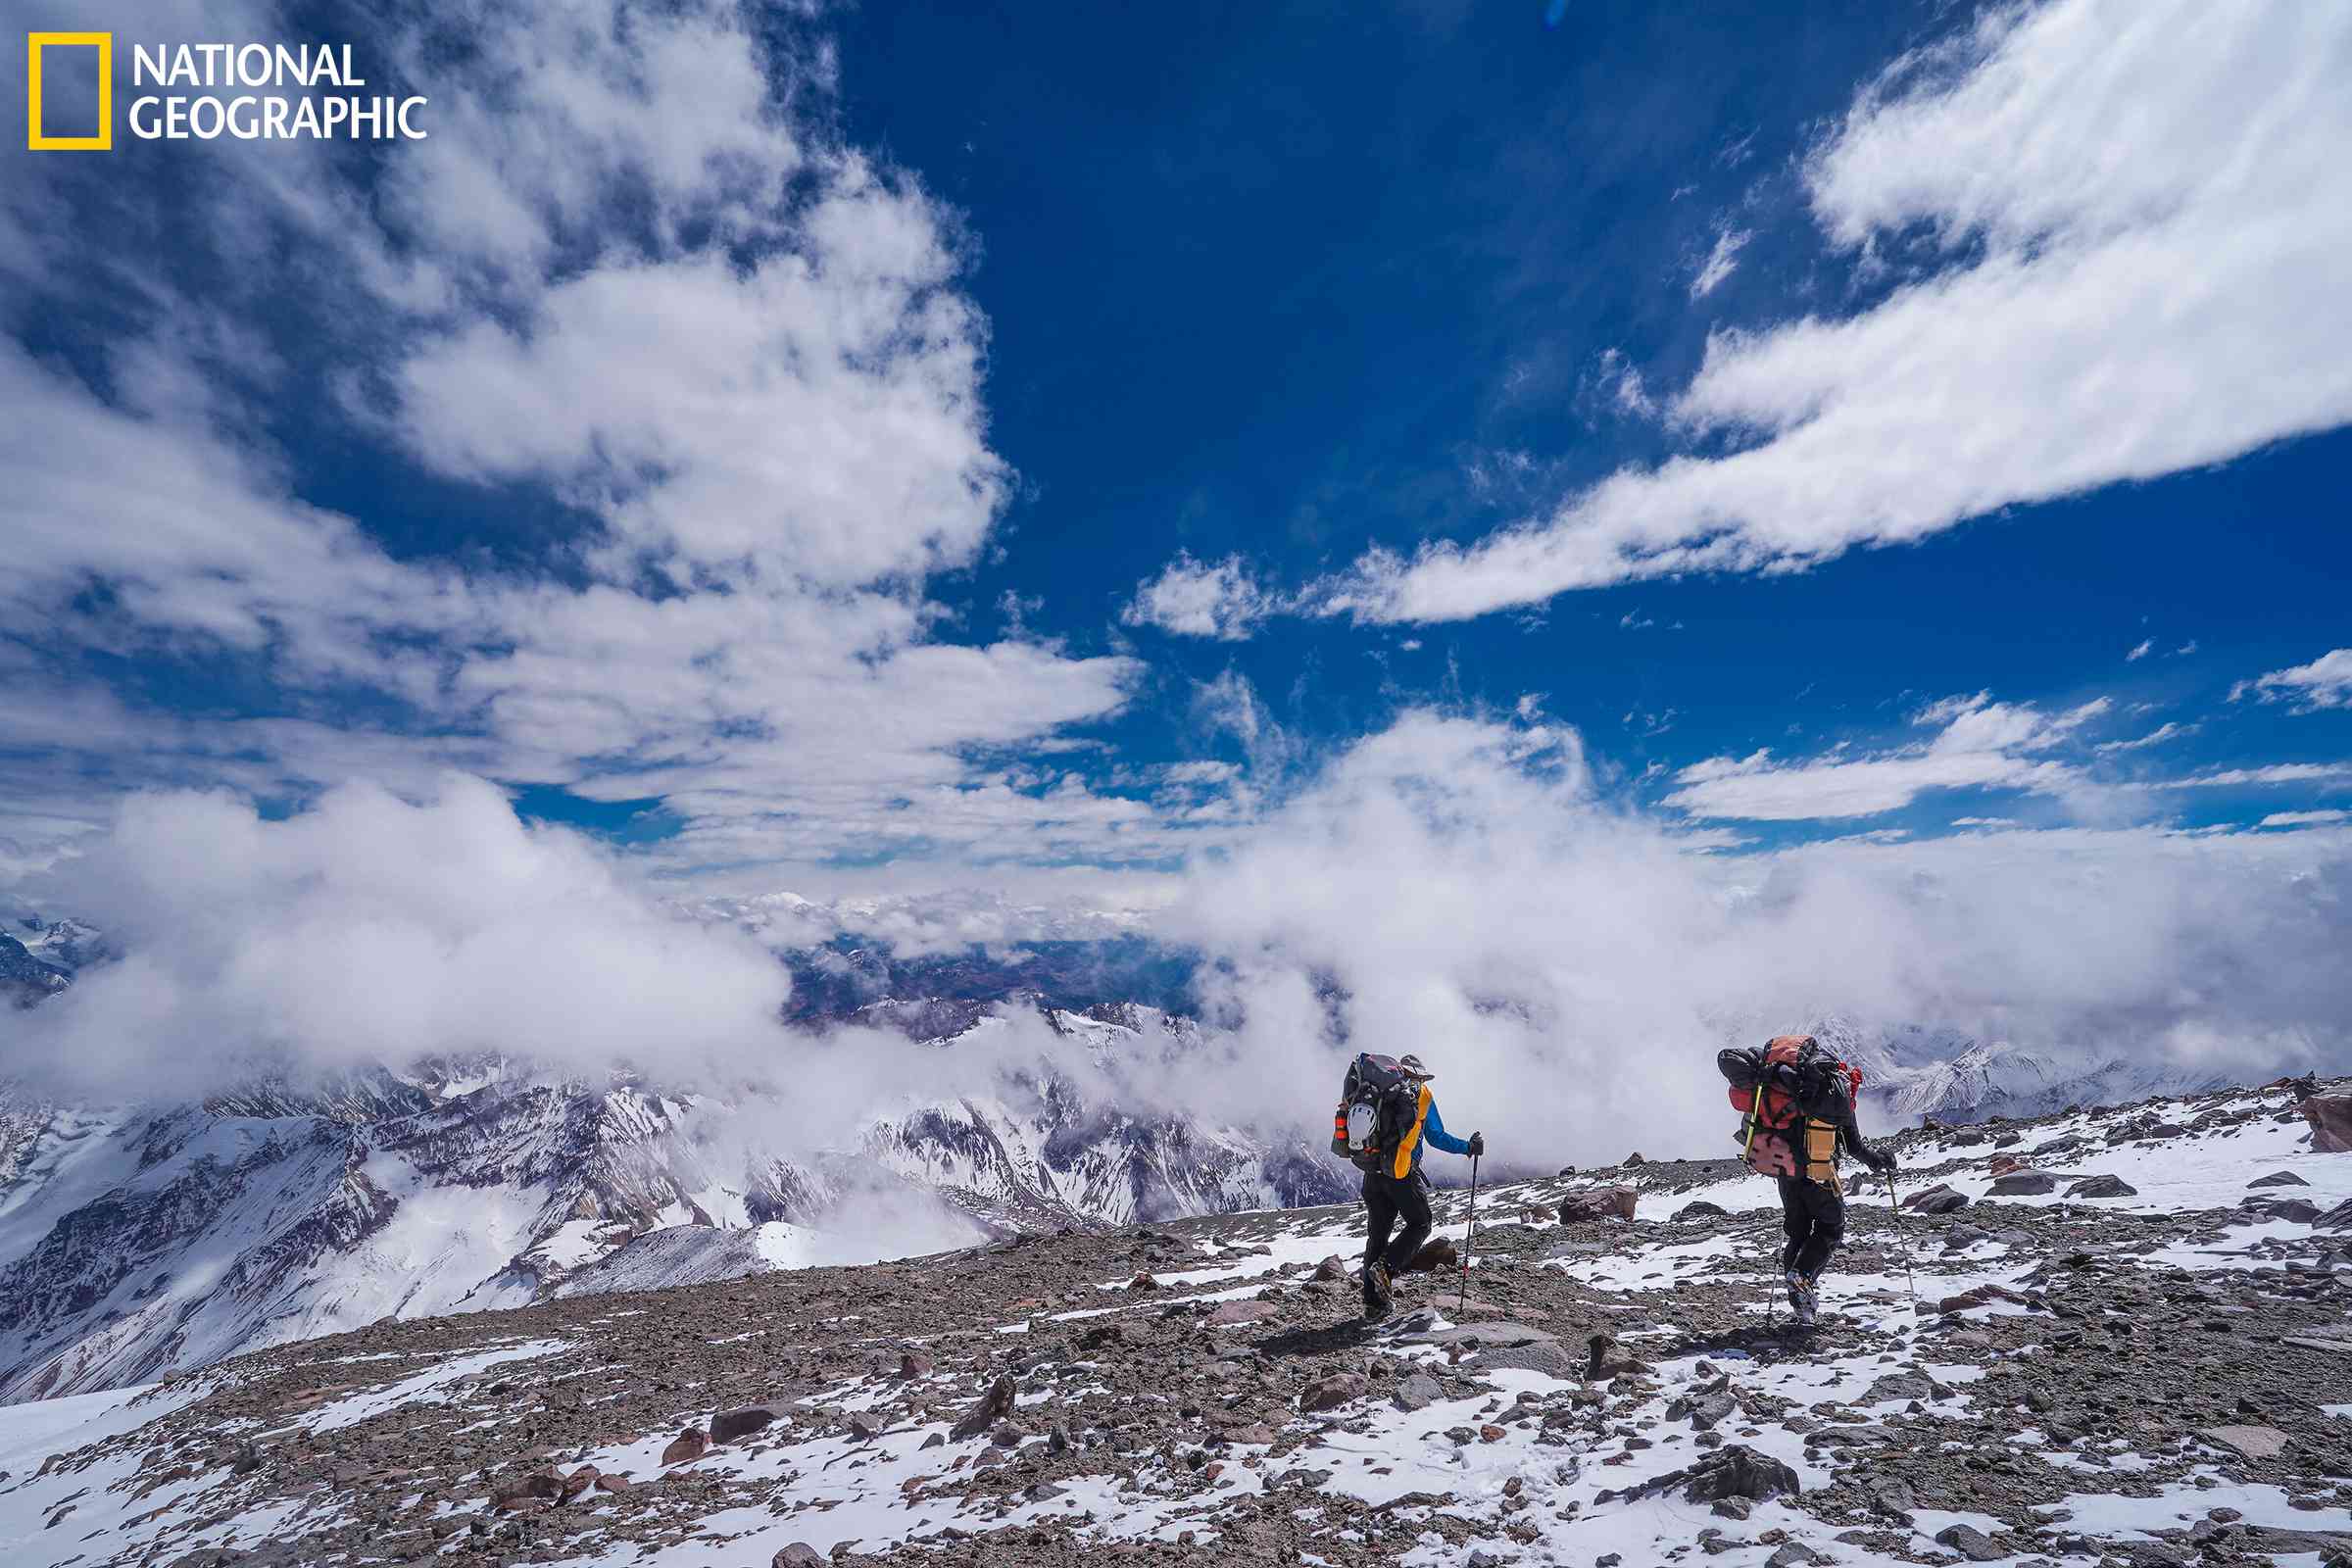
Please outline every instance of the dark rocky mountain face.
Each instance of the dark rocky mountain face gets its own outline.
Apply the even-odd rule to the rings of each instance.
[[[71,982],[71,970],[38,958],[15,936],[0,932],[0,1004],[20,1007],[29,1007],[66,989]]]

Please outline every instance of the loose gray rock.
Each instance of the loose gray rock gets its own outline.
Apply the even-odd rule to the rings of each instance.
[[[2066,1196],[2071,1199],[2105,1199],[2136,1196],[2137,1190],[2115,1175],[2104,1173],[2078,1180],[2068,1188]]]
[[[1986,1535],[1966,1524],[1952,1524],[1936,1534],[1934,1539],[1937,1544],[1955,1551],[1970,1561],[1985,1562],[1998,1560],[2008,1554]]]

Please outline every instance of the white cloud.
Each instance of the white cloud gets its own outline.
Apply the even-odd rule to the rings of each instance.
[[[2264,702],[2292,701],[2300,712],[2352,706],[2352,648],[2333,650],[2305,664],[2280,669],[2235,684],[2229,697],[2234,702],[2251,693]]]
[[[2328,782],[2352,778],[2352,762],[2340,763],[2287,763],[2221,769],[2165,782],[2157,787],[2172,789],[2284,785]]]
[[[686,1063],[708,1054],[741,1054],[771,1035],[789,982],[770,956],[740,933],[704,930],[666,915],[621,878],[610,857],[568,833],[525,828],[493,786],[453,774],[425,805],[410,805],[371,785],[344,786],[293,819],[270,822],[228,796],[182,794],[131,797],[103,845],[74,870],[74,909],[104,927],[127,956],[92,971],[32,1020],[40,1059],[135,1082],[284,1058],[336,1066],[410,1059],[434,1051],[512,1053],[557,1064],[603,1065],[656,1051]]]
[[[2258,825],[2262,828],[2289,828],[2338,825],[2352,823],[2352,810],[2340,809],[2321,809],[2314,810],[2272,813],[2262,818]]]
[[[2126,655],[2127,662],[2136,662],[2146,657],[2152,652],[2154,644],[2152,639],[2144,639]]]
[[[961,292],[956,222],[918,186],[838,144],[828,45],[716,0],[657,8],[590,1],[390,14],[360,49],[434,85],[434,136],[384,162],[379,187],[302,147],[260,160],[194,145],[172,210],[124,217],[169,223],[203,292],[189,296],[159,257],[87,256],[48,218],[58,167],[39,164],[0,201],[0,256],[28,245],[39,267],[0,271],[11,313],[32,319],[62,290],[136,295],[153,328],[113,346],[114,375],[85,383],[74,363],[0,344],[0,526],[11,546],[0,631],[57,654],[238,656],[303,713],[345,712],[363,692],[380,723],[222,719],[202,726],[123,706],[87,681],[49,691],[40,712],[90,718],[54,736],[55,759],[88,791],[189,780],[293,797],[359,775],[415,794],[445,765],[612,800],[667,791],[689,829],[653,854],[680,870],[696,850],[730,867],[837,855],[858,843],[1002,855],[1024,842],[1140,856],[1145,802],[1004,783],[986,754],[1119,710],[1141,670],[1132,659],[1081,656],[1022,635],[973,647],[924,593],[933,573],[970,564],[995,532],[1011,475],[987,443],[981,373],[988,327]],[[395,443],[483,507],[481,552],[499,565],[389,555],[351,518],[304,502],[267,431],[273,401],[300,396],[353,443]],[[510,487],[585,514],[591,528],[546,548],[503,532]],[[309,337],[336,361],[325,399],[266,345]],[[191,36],[267,35],[237,5],[192,4]]]
[[[2341,9],[2059,0],[2046,6],[1999,8],[1954,44],[1906,61],[1864,92],[1807,169],[1813,217],[1834,244],[1854,250],[1931,242],[1942,265],[1856,316],[1714,335],[1698,374],[1668,409],[1688,432],[1746,439],[1740,451],[1623,470],[1559,509],[1465,548],[1433,542],[1409,557],[1376,550],[1311,594],[1314,609],[1381,622],[1463,618],[1604,584],[1694,571],[1799,569],[1859,546],[1911,543],[1996,509],[2180,471],[2352,420],[2352,317],[2338,308],[2340,259],[2352,245],[2352,97],[2338,88],[2352,63],[2352,13]]]
[[[2278,1070],[2352,1054],[2352,973],[2336,959],[2352,937],[2352,831],[2183,838],[2158,830],[1990,831],[1921,842],[1851,841],[1767,855],[1710,855],[1595,795],[1581,767],[1503,725],[1414,714],[1341,756],[1228,852],[1193,867],[1161,929],[1222,960],[1209,974],[1213,1014],[1237,1023],[1236,1070],[1263,1100],[1320,1102],[1343,1050],[1418,1051],[1431,1061],[1448,1125],[1487,1131],[1498,1160],[1589,1163],[1641,1148],[1704,1149],[1724,1136],[1712,1053],[1727,1035],[1760,1037],[1834,1013],[1952,1026],[1994,1038]],[[1569,1126],[1528,1085],[1575,1082],[1582,1109]]]
[[[1941,727],[1931,741],[1856,758],[1840,751],[1803,762],[1777,762],[1766,749],[1740,758],[1718,756],[1682,768],[1664,804],[1702,818],[1762,820],[1808,820],[1863,817],[1902,808],[1934,790],[2002,788],[2049,794],[2088,790],[2088,782],[2074,765],[2033,756],[2065,743],[2081,726],[2111,710],[2111,701],[2102,697],[2053,715],[2026,705],[1993,703],[1985,692],[1933,702],[1914,716],[1917,724]]]
[[[1751,231],[1727,228],[1718,231],[1709,254],[1698,268],[1690,287],[1690,296],[1694,302],[1710,294],[1737,270],[1739,255],[1752,237]]]
[[[1157,577],[1139,583],[1135,597],[1121,612],[1121,621],[1130,626],[1153,626],[1180,635],[1233,641],[1246,640],[1260,622],[1279,608],[1278,601],[1261,586],[1248,565],[1237,555],[1212,564],[1182,552]]]
[[[2201,726],[2196,724],[2182,725],[2173,721],[2167,721],[2152,732],[2135,738],[2111,741],[2100,744],[2094,749],[2103,755],[2146,749],[2196,732]]]

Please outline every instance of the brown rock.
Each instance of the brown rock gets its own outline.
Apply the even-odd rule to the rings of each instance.
[[[597,1490],[611,1494],[618,1494],[630,1490],[632,1484],[627,1477],[609,1473],[599,1473],[594,1484]]]
[[[1300,1407],[1303,1412],[1312,1413],[1336,1408],[1365,1395],[1368,1390],[1368,1381],[1362,1374],[1342,1371],[1307,1384],[1300,1396]]]
[[[709,1450],[710,1439],[700,1428],[689,1426],[665,1447],[660,1460],[664,1466],[690,1462],[700,1458]]]
[[[771,1559],[771,1568],[826,1568],[828,1560],[811,1546],[802,1543],[794,1543],[778,1550]]]
[[[902,1353],[899,1378],[911,1380],[930,1376],[935,1368],[931,1356],[915,1351],[909,1350]]]
[[[2301,1100],[2298,1107],[2312,1128],[2312,1145],[2315,1152],[2352,1152],[2352,1095],[2313,1095]]]
[[[1501,1427],[1489,1424],[1480,1426],[1479,1433],[1481,1441],[1490,1444],[1498,1442],[1506,1435]]]
[[[1459,1251],[1454,1242],[1446,1238],[1433,1238],[1422,1246],[1408,1262],[1402,1272],[1440,1272],[1456,1268],[1460,1261]]]
[[[1159,1288],[1159,1283],[1150,1271],[1139,1271],[1129,1282],[1127,1289],[1132,1292],[1149,1292]]]
[[[1324,1259],[1314,1270],[1313,1279],[1326,1282],[1344,1282],[1351,1276],[1353,1269],[1344,1257],[1335,1254]]]
[[[566,1502],[592,1488],[599,1478],[600,1473],[594,1465],[583,1465],[564,1478],[562,1487],[562,1496]]]
[[[1609,1218],[1634,1219],[1638,1196],[1632,1188],[1612,1187],[1572,1194],[1561,1201],[1558,1211],[1561,1222],[1569,1223]]]
[[[1010,1374],[1002,1374],[997,1378],[979,1403],[951,1429],[951,1436],[959,1441],[978,1436],[989,1430],[1013,1409],[1017,1395],[1017,1388]]]

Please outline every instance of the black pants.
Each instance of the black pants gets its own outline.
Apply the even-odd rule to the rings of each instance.
[[[1384,1258],[1393,1274],[1412,1259],[1429,1237],[1434,1223],[1427,1188],[1418,1170],[1403,1180],[1381,1174],[1365,1173],[1360,1192],[1368,1215],[1368,1235],[1364,1257],[1365,1265]],[[1392,1231],[1400,1219],[1403,1227],[1392,1237]]]
[[[1810,1279],[1818,1275],[1845,1234],[1845,1207],[1842,1190],[1837,1182],[1819,1183],[1786,1175],[1777,1179],[1788,1241],[1782,1253],[1783,1270],[1793,1270]]]

